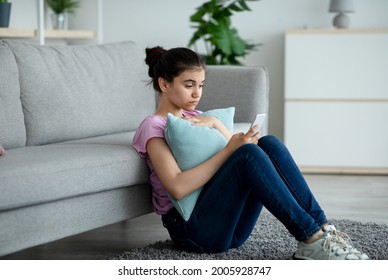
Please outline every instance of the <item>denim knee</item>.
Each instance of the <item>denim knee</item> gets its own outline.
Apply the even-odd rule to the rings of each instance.
[[[280,139],[273,135],[266,135],[262,137],[261,137],[258,142],[258,145],[262,147],[267,146],[271,146],[275,144],[279,144],[283,145],[283,144]]]
[[[250,162],[258,160],[261,160],[268,157],[262,148],[256,144],[250,144],[252,143],[249,144],[245,144],[240,147],[234,152],[233,157],[235,159],[237,158],[244,161]]]
[[[247,155],[251,155],[252,153],[256,153],[259,149],[259,147],[255,144],[245,144],[238,148],[235,152],[237,154],[242,155],[246,154]]]

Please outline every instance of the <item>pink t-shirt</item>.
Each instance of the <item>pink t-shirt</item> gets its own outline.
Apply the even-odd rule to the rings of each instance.
[[[145,159],[150,169],[150,182],[152,186],[152,200],[154,208],[154,211],[158,214],[162,215],[166,213],[174,207],[169,198],[167,192],[156,173],[148,154],[146,148],[147,143],[150,139],[155,137],[164,138],[164,132],[166,124],[166,119],[160,116],[155,115],[151,115],[146,117],[139,126],[134,136],[133,141],[133,146],[140,156]],[[195,110],[191,111],[183,111],[183,116],[193,116],[198,115],[202,111]]]

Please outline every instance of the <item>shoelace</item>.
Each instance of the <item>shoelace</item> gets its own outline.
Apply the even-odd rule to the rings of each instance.
[[[334,238],[338,240],[340,242],[342,242],[351,247],[353,247],[353,244],[351,239],[346,233],[336,230],[335,226],[331,225],[329,225],[324,228],[325,232],[326,231]]]
[[[333,236],[329,233],[328,232],[327,236],[324,241],[323,246],[324,251],[329,251],[329,258],[330,260],[333,253],[339,255],[349,254],[350,253],[349,249],[350,247],[339,238],[335,236]]]
[[[337,239],[341,242],[345,243],[348,246],[353,247],[353,244],[351,238],[345,233],[338,231],[333,231],[329,233],[333,236],[333,238]]]

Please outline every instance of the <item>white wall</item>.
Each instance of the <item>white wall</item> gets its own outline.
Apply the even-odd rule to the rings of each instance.
[[[284,31],[291,28],[326,28],[331,26],[331,22],[334,15],[328,12],[329,0],[263,0],[256,2],[249,2],[252,12],[244,12],[233,16],[233,25],[239,30],[241,37],[264,44],[258,51],[247,56],[243,62],[247,65],[263,65],[268,68],[270,75],[270,103],[269,132],[283,138],[283,113]],[[193,0],[83,0],[85,7],[78,12],[76,22],[71,27],[85,28],[91,26],[96,26],[97,8],[87,8],[94,1],[96,6],[98,1],[102,2],[102,36],[103,42],[114,42],[126,40],[131,40],[137,43],[142,48],[149,46],[160,45],[166,48],[186,45],[194,30],[190,28],[189,16],[205,1]],[[358,28],[388,28],[388,0],[354,0],[356,12],[350,15],[351,27]],[[36,0],[14,0],[13,5],[13,12],[11,16],[11,27],[26,28],[36,27]]]
[[[38,24],[38,14],[37,16],[38,10],[37,6],[38,0],[15,0],[13,1],[8,1],[12,3],[9,27],[12,28],[19,28],[24,29],[37,28]]]
[[[232,18],[233,24],[239,31],[242,37],[263,44],[258,51],[247,56],[243,63],[247,65],[263,65],[268,68],[270,75],[270,101],[269,132],[283,138],[283,114],[284,30],[292,28],[320,28],[331,27],[331,22],[334,15],[328,12],[329,0],[264,0],[256,2],[249,2],[252,12],[245,12],[237,14]],[[145,0],[139,1],[129,0],[104,0],[103,5],[104,26],[103,33],[105,43],[124,40],[132,40],[142,47],[160,45],[167,48],[186,45],[194,30],[190,28],[189,16],[205,1],[159,0]],[[388,0],[354,0],[356,12],[350,15],[351,27],[360,28],[388,28]]]
[[[12,6],[11,11],[10,24],[10,28],[14,28],[29,29],[38,27],[38,0],[11,0]],[[97,24],[98,19],[97,15],[98,15],[97,7],[98,0],[81,0],[81,4],[79,8],[74,15],[70,15],[69,28],[75,28],[89,30],[96,30],[97,32],[98,22]],[[45,24],[48,29],[52,28],[50,19],[51,11],[45,4],[45,11],[46,17]]]

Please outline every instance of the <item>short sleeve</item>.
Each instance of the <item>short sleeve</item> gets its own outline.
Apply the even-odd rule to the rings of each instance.
[[[152,115],[143,120],[143,121],[138,128],[134,136],[133,141],[133,146],[140,156],[144,158],[147,157],[146,147],[148,140],[155,137],[164,138],[164,131],[166,123],[166,120],[158,116]]]

